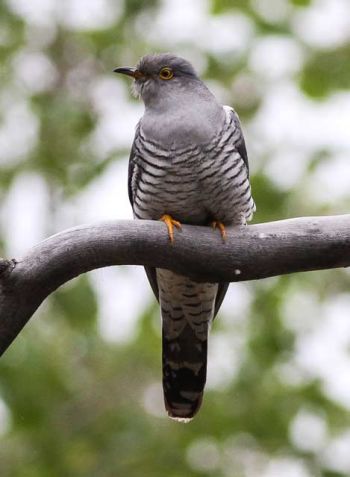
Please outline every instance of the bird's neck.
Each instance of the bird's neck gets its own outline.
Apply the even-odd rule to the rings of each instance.
[[[212,137],[216,135],[224,123],[225,119],[225,113],[222,106],[219,105],[211,93],[208,94],[204,91],[195,94],[191,91],[182,91],[182,94],[170,94],[159,103],[146,105],[146,110],[141,122],[141,127],[147,137],[167,146],[208,143]]]

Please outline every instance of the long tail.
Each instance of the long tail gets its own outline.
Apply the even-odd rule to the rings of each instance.
[[[185,422],[193,417],[199,409],[202,402],[204,388],[206,380],[207,354],[207,340],[199,341],[196,337],[191,327],[187,325],[183,330],[177,339],[170,340],[166,339],[163,327],[163,386],[165,406],[168,413],[169,417],[180,420]]]
[[[207,344],[209,327],[213,318],[216,295],[218,288],[218,284],[201,283],[193,282],[188,278],[163,269],[157,269],[157,278],[162,317],[163,367],[163,386],[165,406],[169,416],[174,419],[186,422],[193,418],[201,405],[206,378],[207,360]]]

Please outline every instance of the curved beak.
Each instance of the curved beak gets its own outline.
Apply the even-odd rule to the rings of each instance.
[[[144,76],[137,68],[133,67],[119,67],[115,69],[114,68],[113,72],[123,74],[135,78],[133,79],[138,79],[144,77]]]

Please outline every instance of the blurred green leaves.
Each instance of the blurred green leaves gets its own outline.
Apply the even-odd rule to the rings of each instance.
[[[350,88],[350,76],[349,72],[350,56],[350,43],[338,49],[322,52],[313,52],[305,66],[301,76],[301,86],[307,94],[315,98],[323,98],[333,92],[339,90],[346,90]]]
[[[313,327],[306,314],[305,327],[299,334],[287,322],[285,311],[293,293],[316,296],[320,306],[339,294],[349,292],[350,277],[346,271],[335,270],[330,272],[288,276],[250,284],[246,290],[250,301],[245,315],[237,323],[235,303],[231,315],[213,324],[213,335],[218,331],[231,339],[233,349],[237,339],[243,342],[235,374],[222,385],[207,390],[201,412],[191,424],[182,426],[165,418],[161,389],[161,345],[159,311],[155,301],[144,306],[132,337],[124,341],[101,334],[101,308],[98,294],[87,275],[75,280],[56,292],[41,309],[0,361],[0,396],[8,413],[8,425],[0,420],[0,477],[139,477],[169,477],[214,475],[218,477],[254,477],[262,475],[269,462],[285,457],[305,466],[311,477],[346,477],[349,473],[330,470],[321,452],[306,452],[291,439],[290,429],[299,410],[310,409],[321,415],[331,439],[350,427],[348,409],[328,396],[320,379],[308,374],[293,361],[298,343]],[[127,156],[125,145],[105,154],[98,154],[89,141],[100,119],[91,101],[91,86],[97,77],[115,81],[110,73],[116,65],[136,60],[141,54],[170,48],[144,30],[151,24],[165,2],[128,0],[120,3],[121,12],[112,27],[73,29],[65,25],[61,3],[55,2],[58,16],[53,24],[34,24],[29,15],[19,15],[10,0],[0,3],[0,61],[1,65],[0,128],[8,111],[8,97],[26,101],[40,124],[36,146],[14,162],[4,157],[5,147],[0,152],[0,198],[5,203],[16,174],[34,171],[45,179],[49,191],[52,214],[46,229],[57,231],[56,215],[66,199],[77,195],[107,170],[111,163]],[[174,49],[197,60],[205,78],[222,87],[224,95],[238,109],[245,131],[266,99],[264,95],[269,81],[277,86],[290,82],[318,102],[349,87],[350,46],[346,43],[323,49],[307,45],[295,35],[288,18],[263,15],[255,9],[258,2],[211,0],[209,7],[211,16],[245,14],[252,26],[253,38],[240,52],[217,54],[180,37]],[[294,186],[280,187],[265,167],[274,151],[268,147],[254,148],[249,145],[252,187],[257,207],[254,222],[274,220],[307,213],[314,214],[322,212],[308,197],[305,187],[323,162],[333,160],[334,152],[322,147],[309,152],[304,175]],[[250,53],[260,40],[277,33],[292,38],[304,55],[304,63],[296,76],[267,78],[252,69]],[[31,91],[17,79],[14,58],[18,54],[38,51],[48,56],[58,74],[50,87]],[[293,16],[314,3],[309,0],[291,0],[286,3]],[[115,288],[116,322],[123,326],[118,303],[123,299]],[[244,80],[246,96],[242,98],[235,88],[237,79]],[[303,311],[301,305],[295,307],[295,322]],[[6,247],[4,231],[0,231],[0,245]],[[117,98],[110,96],[109,101],[118,109]],[[245,75],[254,80],[250,87]]]
[[[291,4],[292,4],[299,7],[305,7],[309,6],[312,2],[312,0],[289,0]]]

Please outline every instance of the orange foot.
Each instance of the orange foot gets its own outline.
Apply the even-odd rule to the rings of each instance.
[[[211,224],[214,229],[218,228],[221,234],[223,241],[226,241],[226,231],[225,227],[223,223],[219,221],[212,221]]]
[[[181,223],[173,219],[170,215],[166,214],[165,214],[159,219],[162,221],[166,224],[168,230],[169,238],[172,243],[174,242],[174,226],[179,229],[181,229]]]

